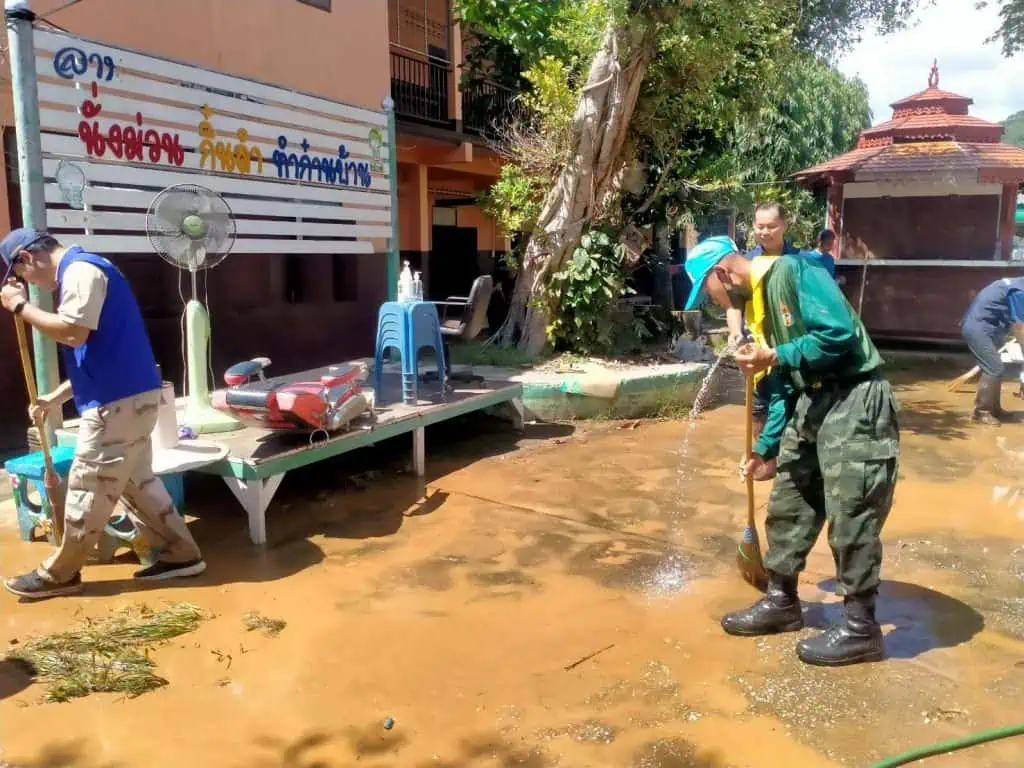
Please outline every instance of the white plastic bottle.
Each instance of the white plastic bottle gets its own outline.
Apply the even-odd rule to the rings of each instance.
[[[404,266],[399,278],[398,297],[398,301],[408,301],[412,300],[413,280],[409,262],[405,260]]]

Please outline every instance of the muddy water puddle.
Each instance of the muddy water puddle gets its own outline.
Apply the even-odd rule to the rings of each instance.
[[[500,767],[755,768],[862,766],[884,755],[1012,721],[1023,694],[1024,523],[1013,490],[1024,466],[964,417],[971,395],[951,395],[936,381],[900,389],[905,449],[895,507],[888,525],[880,618],[889,637],[891,658],[880,664],[835,671],[805,667],[793,656],[793,643],[839,617],[829,552],[822,541],[811,557],[802,589],[809,626],[800,634],[749,640],[723,636],[717,618],[757,597],[735,574],[734,551],[744,518],[743,488],[735,473],[742,446],[742,409],[729,399],[696,420],[687,453],[693,477],[679,491],[677,462],[686,421],[543,427],[521,439],[488,422],[481,437],[431,436],[431,473],[425,487],[406,472],[404,450],[287,479],[280,502],[268,512],[271,546],[255,551],[246,540],[243,515],[218,485],[197,492],[193,528],[211,567],[195,582],[133,591],[131,561],[87,568],[88,591],[81,597],[24,606],[0,594],[4,646],[139,601],[192,601],[215,614],[195,632],[151,652],[168,686],[133,700],[100,694],[60,705],[40,705],[41,687],[0,668],[0,746],[13,766],[196,766],[482,768]],[[1020,767],[1024,744],[1009,742],[933,761],[937,766]],[[5,575],[34,566],[47,548],[22,542],[6,527],[0,534],[0,559]],[[253,610],[286,623],[276,638],[244,629],[244,616]],[[173,744],[153,737],[173,727]],[[758,484],[758,505],[764,505],[769,487]]]

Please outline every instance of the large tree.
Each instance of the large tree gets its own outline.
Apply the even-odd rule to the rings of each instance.
[[[773,89],[784,69],[802,62],[786,58],[793,45],[812,51],[836,51],[848,45],[869,20],[895,26],[918,0],[691,0],[458,0],[464,21],[506,42],[528,67],[530,118],[509,135],[509,163],[494,198],[506,224],[513,218],[528,235],[507,320],[499,339],[536,353],[547,343],[550,319],[567,297],[565,291],[549,290],[553,282],[565,279],[568,258],[585,265],[587,252],[579,247],[585,235],[598,227],[617,232],[628,255],[635,222],[661,217],[696,188],[714,188],[736,173],[734,148],[740,117],[772,102]],[[808,155],[806,148],[795,148],[793,155]]]

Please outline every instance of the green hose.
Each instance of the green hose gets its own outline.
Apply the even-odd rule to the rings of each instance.
[[[931,746],[911,750],[876,763],[870,768],[892,768],[927,758],[1006,738],[1013,736],[1024,735],[1024,723],[1016,725],[991,729],[969,736],[938,743]]]

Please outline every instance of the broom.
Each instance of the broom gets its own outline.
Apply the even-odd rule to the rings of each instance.
[[[41,416],[35,420],[44,460],[44,484],[52,513],[52,522],[55,540],[59,546],[63,538],[64,528],[65,497],[61,480],[54,468],[47,433],[45,427],[45,417]],[[16,314],[14,317],[22,367],[30,403],[34,406],[39,398],[29,354],[27,337],[23,319]]]
[[[741,574],[745,580],[759,590],[764,591],[767,586],[767,574],[764,567],[760,550],[755,520],[754,477],[752,473],[746,473],[747,520],[742,539],[738,547],[737,562]],[[748,460],[752,456],[753,440],[753,378],[747,375],[745,397],[745,455]]]

